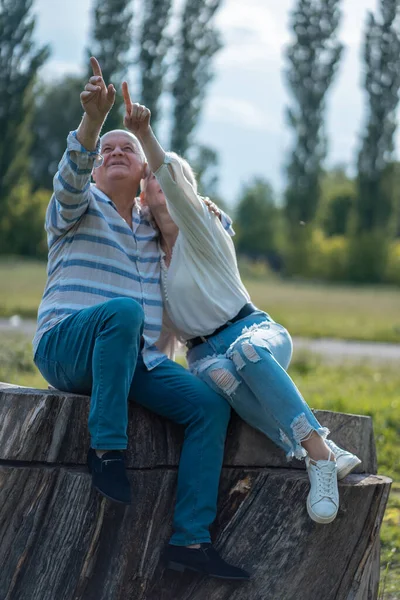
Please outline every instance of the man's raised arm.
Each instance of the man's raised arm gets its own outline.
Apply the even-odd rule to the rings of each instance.
[[[69,135],[66,150],[59,164],[59,168],[54,178],[54,192],[48,207],[46,217],[46,229],[51,238],[50,244],[69,229],[80,219],[87,209],[89,203],[91,174],[96,160],[99,160],[99,135],[108,113],[114,104],[115,96],[115,89],[112,84],[105,86],[100,66],[96,59],[92,56],[91,61],[93,73],[80,96],[81,103],[84,111],[84,116],[77,130]]]

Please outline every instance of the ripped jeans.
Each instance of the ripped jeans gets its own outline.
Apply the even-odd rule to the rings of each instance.
[[[321,426],[294,383],[286,371],[292,357],[292,343],[290,335],[285,328],[272,320],[265,312],[257,311],[247,317],[232,324],[221,332],[209,338],[203,343],[189,350],[187,358],[190,371],[207,383],[212,389],[223,395],[243,420],[262,432],[285,451],[288,458],[303,458],[307,454],[300,442],[307,440],[314,430],[324,438],[329,434],[329,430]]]

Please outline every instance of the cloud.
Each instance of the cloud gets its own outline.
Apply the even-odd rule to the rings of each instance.
[[[77,75],[83,73],[82,65],[72,61],[67,61],[51,59],[45,64],[41,70],[41,75],[44,80],[48,81],[54,78],[58,80],[65,76],[72,74]]]
[[[269,117],[260,107],[244,99],[218,96],[213,98],[211,102],[207,102],[204,113],[204,120],[230,124],[242,128],[254,129],[260,131],[279,132],[280,128],[279,123],[273,116]]]
[[[233,66],[240,67],[246,66],[252,69],[258,69],[270,61],[280,59],[282,47],[289,39],[289,34],[287,30],[287,11],[293,0],[281,0],[280,5],[252,0],[231,0],[223,6],[215,22],[224,35],[225,48],[219,53],[216,62],[219,69]]]

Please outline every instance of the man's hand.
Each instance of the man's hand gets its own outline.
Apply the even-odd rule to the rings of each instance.
[[[144,106],[137,103],[132,104],[127,82],[122,82],[122,92],[126,110],[124,120],[124,124],[126,128],[140,139],[144,135],[150,132],[150,123],[151,113],[149,109]]]
[[[82,106],[87,116],[94,122],[102,124],[113,105],[115,100],[116,91],[113,85],[109,83],[108,88],[103,79],[100,66],[96,58],[91,57],[90,61],[93,71],[93,75],[89,80],[80,96]]]
[[[210,213],[215,215],[221,220],[222,215],[220,210],[216,204],[211,201],[208,197],[204,198],[203,197],[204,202],[206,205]]]

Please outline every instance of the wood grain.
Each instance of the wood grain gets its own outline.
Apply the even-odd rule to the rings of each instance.
[[[379,579],[379,534],[391,483],[388,478],[376,475],[376,457],[371,418],[317,411],[320,421],[331,429],[334,439],[360,455],[372,473],[351,475],[339,484],[341,507],[336,519],[331,525],[318,525],[309,519],[305,505],[309,487],[308,477],[298,461],[287,463],[283,453],[263,436],[234,416],[230,425],[220,486],[218,516],[212,527],[212,536],[223,557],[252,572],[251,583],[235,583],[208,579],[192,573],[165,572],[161,556],[171,532],[178,463],[183,432],[180,428],[134,404],[130,408],[128,473],[133,491],[133,506],[127,507],[111,503],[94,491],[84,463],[89,440],[87,429],[89,398],[59,392],[0,385],[0,600],[377,600]]]
[[[0,460],[36,461],[49,463],[76,464],[84,465],[90,441],[87,426],[89,398],[57,391],[37,390],[0,384]],[[129,440],[128,465],[132,468],[152,468],[158,466],[178,466],[183,435],[183,429],[133,403],[129,407]],[[228,432],[224,466],[279,467],[304,468],[304,462],[294,460],[288,463],[284,452],[262,434],[243,422],[237,415],[233,415]],[[363,460],[357,472],[377,473],[377,464],[371,417],[320,411],[314,411],[320,422],[331,430],[331,436],[337,444],[356,453]]]

